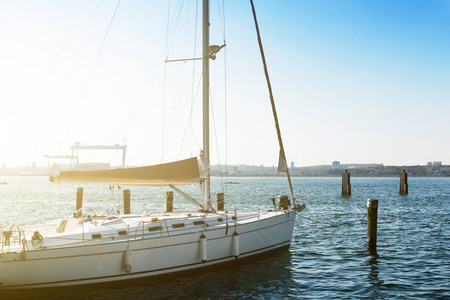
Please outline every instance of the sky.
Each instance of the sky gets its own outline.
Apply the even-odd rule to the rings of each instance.
[[[127,165],[138,166],[172,161],[198,155],[202,147],[201,110],[201,61],[164,63],[166,59],[198,58],[201,51],[201,22],[198,1],[91,0],[69,1],[45,0],[0,0],[0,127],[0,162],[7,167],[48,164],[43,155],[69,155],[71,145],[78,141],[83,145],[100,145],[127,144]],[[450,0],[365,1],[353,0],[329,1],[289,0],[281,1],[254,0],[287,157],[298,166],[329,164],[336,160],[342,163],[382,163],[386,165],[423,165],[430,161],[450,162]],[[211,159],[213,164],[277,165],[278,144],[249,2],[239,0],[211,1],[211,44],[226,45],[211,63]],[[81,162],[106,162],[118,166],[121,162],[121,153],[114,150],[78,152]]]

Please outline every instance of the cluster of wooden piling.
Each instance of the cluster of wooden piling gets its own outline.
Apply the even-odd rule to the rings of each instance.
[[[82,213],[81,209],[83,206],[83,188],[79,187],[78,189],[77,187],[76,204],[76,213],[73,215],[76,217],[81,217]],[[123,192],[124,210],[124,214],[130,214],[131,212],[131,197],[130,190],[128,189],[124,189]]]
[[[76,213],[74,213],[74,217],[81,217],[82,213],[81,209],[83,205],[83,188],[77,188],[76,203]],[[131,214],[131,195],[129,189],[125,189],[123,192],[124,210],[124,214]],[[166,212],[173,212],[173,191],[166,191]],[[224,211],[224,203],[225,205],[224,197],[224,193],[217,193],[217,211]]]
[[[376,255],[377,243],[377,228],[378,206],[378,199],[367,199],[367,246],[371,254]],[[342,196],[350,196],[351,194],[350,174],[347,169],[342,174]],[[399,193],[403,195],[409,194],[408,193],[407,172],[403,170],[400,177]],[[82,213],[81,211],[83,199],[83,188],[77,188],[76,207],[76,217],[80,217]],[[124,214],[131,214],[130,204],[131,202],[130,190],[127,189],[123,190],[124,208]],[[173,191],[166,191],[166,212],[173,212]],[[224,211],[224,193],[217,193],[217,211]],[[275,198],[273,200],[275,206]]]
[[[377,230],[378,208],[378,199],[367,199],[367,246],[369,251],[372,255],[376,255],[377,251]],[[342,196],[351,196],[350,174],[347,169],[342,174]],[[407,195],[408,191],[407,174],[404,169],[400,175],[399,194],[403,195]]]
[[[343,174],[342,172],[342,196],[350,196],[351,194],[350,174],[346,168]],[[400,175],[400,177],[399,194],[404,195],[408,194],[408,193],[407,173],[404,169]]]

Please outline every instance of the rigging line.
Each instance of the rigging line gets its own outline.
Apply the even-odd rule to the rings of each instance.
[[[193,108],[195,103],[195,99],[197,99],[197,96],[199,92],[200,88],[200,84],[202,81],[202,76],[200,76],[199,79],[199,84],[198,82],[196,93],[194,97],[194,102],[191,108],[190,121],[190,128],[195,139],[198,147],[201,151],[202,147],[198,139],[194,129],[192,125],[192,116]]]
[[[201,77],[199,78],[199,82],[197,87],[197,91],[195,93],[195,97],[194,94],[195,71],[196,70],[195,66],[197,65],[195,61],[194,60],[193,69],[192,81],[191,100],[191,111],[189,119],[190,127],[192,132],[194,132],[192,125],[192,113],[195,102],[196,97],[198,93],[200,85],[200,81]],[[193,52],[193,56],[196,57],[197,36],[198,32],[198,14],[199,8],[198,10],[199,4],[199,0],[197,0],[196,3],[196,11],[195,24],[194,37]],[[196,135],[194,133],[194,137],[197,144],[198,148],[201,149],[201,146],[198,140]]]
[[[165,132],[166,98],[167,76],[167,65],[165,62],[164,67],[164,75],[163,108],[162,124],[162,128],[161,157],[161,164],[164,160],[164,150],[165,136]],[[175,18],[175,15],[177,12],[176,19],[173,29],[175,33],[180,21],[180,16],[184,5],[184,1],[179,1],[177,6],[175,10],[173,18]],[[166,32],[166,60],[168,59],[169,47],[169,32],[171,20],[170,17],[170,2],[169,0],[168,12],[168,16]],[[175,36],[175,35],[174,33],[172,40],[171,45]],[[178,7],[181,2],[180,8],[178,11]]]
[[[182,39],[181,34],[182,28],[181,24],[183,16],[180,9],[179,22],[180,26],[178,28],[178,52],[177,57],[185,57],[187,40],[187,34],[189,15],[189,6],[190,2],[188,0],[187,5],[186,14],[186,18],[183,46],[180,39]],[[181,98],[183,83],[184,64],[177,64],[176,84],[174,86],[179,87],[177,92],[175,96],[175,105],[173,113],[173,119],[178,120],[180,119],[176,118],[177,111],[177,107],[181,107]],[[182,9],[184,5],[184,1],[181,8]],[[177,125],[177,129],[180,127]],[[178,125],[178,121],[177,124]]]
[[[175,86],[179,88],[175,93],[174,97],[175,101],[171,120],[177,120],[172,124],[175,125],[178,132],[180,127],[179,122],[180,118],[177,117],[178,112],[177,108],[181,106],[181,98],[183,82],[184,76],[183,77],[184,69],[184,65],[180,65],[178,64],[176,68],[176,82]],[[172,44],[175,38],[175,33],[178,29],[178,57],[183,57],[186,51],[188,23],[189,19],[188,17],[189,7],[189,1],[186,11],[185,37],[184,42],[184,46],[182,46],[181,39],[181,35],[182,27],[181,25],[183,16],[182,14],[185,2],[183,1],[179,9],[176,22],[176,26],[174,26],[174,34],[172,40]],[[167,55],[168,57],[168,50]]]
[[[224,101],[225,135],[225,177],[226,183],[228,180],[228,145],[228,130],[227,121],[228,117],[227,106],[227,47],[225,47],[224,58]],[[224,44],[226,44],[226,29],[225,6],[224,1],[226,0],[223,0],[223,15],[224,29],[223,36],[224,40]],[[225,204],[224,202],[225,207],[227,207],[227,203],[228,187],[229,186],[225,185]]]
[[[193,102],[191,106],[189,118],[186,126],[182,141],[180,146],[180,150],[178,155],[178,159],[180,157],[181,153],[184,143],[185,139],[187,135],[187,130],[190,128],[197,143],[197,145],[201,150],[201,146],[195,134],[194,130],[192,126],[192,119],[194,106],[196,97],[198,93],[200,86],[200,84],[202,79],[200,76],[196,91],[195,96],[193,99],[194,102]]]
[[[181,102],[183,86],[183,82],[184,76],[183,77],[184,69],[184,64],[177,64],[176,71],[176,81],[175,86],[177,89],[174,96],[174,108],[172,112],[172,116],[171,120],[175,120],[176,121],[171,123],[176,127],[178,134],[180,130],[180,118],[178,118],[179,110],[177,109],[181,107]],[[182,27],[181,25],[183,16],[182,11],[184,4],[181,6],[180,11],[178,23],[179,23],[178,30],[178,48],[177,57],[184,57],[186,50],[188,21],[189,11],[189,0],[188,2],[188,6],[186,10],[186,19],[184,39],[184,44],[181,43],[182,37]]]
[[[187,130],[190,128],[193,134],[195,140],[199,149],[201,150],[201,146],[199,142],[192,126],[192,119],[195,102],[199,89],[201,81],[201,76],[198,83],[197,88],[194,95],[195,80],[196,60],[193,63],[192,75],[191,98],[191,105],[190,112],[188,120],[183,137],[180,148],[178,156],[178,160],[180,158],[184,143],[185,139],[187,135]],[[197,34],[198,32],[198,13],[199,1],[197,0],[196,3],[196,10],[195,8],[196,13],[195,17],[194,34],[193,53],[193,57],[196,57]]]
[[[43,87],[44,83],[52,70],[54,65],[62,50],[76,22],[78,17],[73,20],[73,21],[70,27],[57,51],[57,52],[52,61],[49,68],[46,73],[42,79],[36,92],[33,98],[32,103],[36,103],[35,99],[36,100],[42,87]],[[38,145],[36,146],[36,150],[34,154],[33,155],[33,161],[35,160],[35,156],[37,151],[38,151],[40,146],[42,143],[43,136],[44,136],[48,128],[48,125],[43,131],[41,135],[41,137],[38,141]],[[55,106],[55,108],[50,116],[50,119],[53,114],[56,108]]]
[[[132,121],[132,120],[134,116],[134,114],[128,118],[119,128],[114,134],[107,139],[107,142],[110,142],[130,121]]]
[[[161,42],[156,55],[152,64],[151,65],[150,69],[152,70],[147,76],[145,79],[138,97],[138,102],[135,106],[135,108],[128,121],[125,122],[122,126],[116,133],[117,134],[127,123],[131,121],[130,129],[131,128],[132,128],[134,123],[137,109],[142,103],[144,99],[145,89],[154,76],[156,72],[156,66],[159,61],[159,57],[161,56],[165,56],[165,53],[162,52],[166,49],[164,49],[164,44],[167,43],[167,35]],[[129,132],[124,135],[129,136]]]
[[[191,104],[190,113],[183,137],[182,142],[180,146],[180,150],[178,156],[178,160],[180,157],[181,153],[185,138],[186,138],[188,128],[191,127],[192,130],[192,117],[195,100],[194,96],[195,78],[196,63],[195,60],[193,64],[192,75],[191,96]],[[198,0],[196,2],[196,10],[195,8],[196,13],[195,17],[194,34],[193,53],[193,57],[196,57],[197,32],[198,20]],[[194,137],[196,141],[199,148],[201,149],[201,148],[200,144],[194,133]],[[197,90],[195,94],[196,95],[198,91],[198,89],[200,85],[200,79],[199,82],[197,86]]]
[[[185,33],[185,38],[183,52],[183,57],[186,51],[187,37],[188,28],[189,14],[190,1],[188,1],[188,4],[186,12],[186,16]]]
[[[219,16],[222,32],[222,36],[224,41],[225,41],[225,37],[224,32],[225,32],[224,25],[224,20],[222,20],[222,13],[220,5],[220,0],[217,0],[217,4],[219,12]]]
[[[255,8],[252,0],[250,0],[251,5],[257,34],[257,38],[260,50],[261,57],[265,74],[267,86],[269,91],[270,100],[272,108],[273,115],[276,127],[277,134],[280,150],[280,152],[285,163],[285,172],[288,180],[290,191],[293,198],[294,196],[293,189],[290,177],[288,168],[286,162],[286,158],[279,125],[272,89],[270,81],[266,62],[262,43],[258,24],[256,14]]]
[[[167,60],[168,52],[167,54],[168,46],[168,40],[169,32],[170,16],[170,7],[171,1],[169,0],[168,3],[168,11],[167,18],[166,35],[166,52],[165,55]]]
[[[168,24],[166,33],[167,37],[166,52],[166,60],[168,60],[169,49],[172,47],[173,42],[175,38],[175,34],[177,30],[181,30],[179,28],[181,20],[180,16],[183,9],[184,3],[184,1],[179,1],[178,4],[182,3],[179,9],[178,8],[179,5],[175,8],[173,17],[170,20],[170,12],[169,10]],[[174,24],[170,32],[170,26],[169,26],[172,22],[174,18],[175,20]],[[173,36],[172,37],[169,44],[169,36]],[[170,11],[170,6],[169,9]]]
[[[66,42],[76,22],[78,17],[74,19],[69,30],[66,34],[57,52],[50,65],[50,67],[47,71],[40,84],[38,90],[33,98],[33,103],[35,102],[34,100],[36,99],[39,93],[40,87],[41,89],[44,84],[44,83],[52,70],[55,63],[60,54],[62,49]]]
[[[216,144],[217,154],[219,165],[219,174],[223,174],[222,173],[220,158],[219,145],[218,140],[217,129],[215,121],[214,106],[213,101],[213,97],[211,88],[211,84],[209,90],[210,94],[210,98],[212,117],[213,125],[214,129],[215,139]],[[220,180],[221,180],[222,190],[224,190],[224,182],[222,176],[219,176]]]
[[[71,78],[76,65],[77,65],[78,60],[82,50],[84,46],[84,43],[80,48],[80,49],[73,64],[69,73],[69,76],[67,77],[63,87],[58,98],[60,100],[55,103],[55,105],[50,116],[53,116],[56,110],[58,105],[62,99],[65,91]],[[45,129],[42,134],[41,139],[42,140],[45,134],[50,126],[50,122],[51,118],[50,118],[47,123]],[[54,163],[53,165],[50,174],[53,172],[55,165]]]
[[[223,14],[223,21],[224,25],[223,27],[224,29],[223,34],[224,44],[226,44],[226,21],[225,4],[225,0],[222,0]]]
[[[322,224],[325,224],[333,226],[336,225],[328,222],[318,221],[311,218],[306,217],[300,214],[297,215],[300,216],[300,217],[308,220],[311,221]]]
[[[267,194],[268,190],[269,184],[271,184],[275,178],[277,173],[277,172],[276,170],[272,176],[267,178],[268,180],[267,184],[265,184],[264,192],[265,190],[266,192],[267,195],[268,193]],[[283,194],[281,191],[279,194]]]
[[[96,66],[99,57],[104,45],[110,29],[114,19],[119,6],[121,0],[118,0],[117,4],[112,17],[109,24],[106,32],[101,44],[100,48],[94,61],[94,63],[91,69],[87,80],[84,87],[81,95],[67,129],[59,150],[58,155],[60,154],[63,145],[67,137],[69,131],[72,125],[81,103],[83,99],[94,70]]]
[[[167,67],[165,63],[164,66],[164,70],[163,91],[163,102],[162,123],[162,134],[161,139],[162,137],[161,148],[161,163],[163,162],[164,156],[163,157],[164,149],[164,145],[165,125],[165,115],[166,95],[166,83]],[[168,44],[169,34],[170,14],[170,7],[171,1],[169,0],[168,5],[167,23],[166,32],[166,46],[165,52],[166,60],[168,57]]]

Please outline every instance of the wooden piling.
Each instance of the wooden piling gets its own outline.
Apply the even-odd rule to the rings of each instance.
[[[224,211],[224,193],[217,193],[217,211]]]
[[[166,212],[173,212],[173,191],[167,191],[166,194]]]
[[[367,202],[367,245],[369,249],[369,250],[372,254],[376,253],[377,243],[377,224],[378,204],[378,200],[376,199],[368,199]]]
[[[130,190],[128,189],[124,189],[123,192],[124,210],[124,214],[130,214],[131,212],[131,199]]]
[[[342,195],[345,196],[350,196],[351,194],[350,174],[347,170],[346,168],[344,173],[342,173]]]
[[[404,169],[400,175],[400,179],[399,192],[400,194],[404,195],[408,194],[408,187],[407,178],[407,174]]]
[[[79,211],[82,207],[83,197],[83,188],[79,187],[78,189],[77,187],[76,204],[76,208],[77,214],[76,212],[76,217],[79,217],[83,214],[81,213],[83,212]]]

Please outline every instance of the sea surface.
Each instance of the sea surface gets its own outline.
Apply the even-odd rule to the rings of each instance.
[[[409,195],[403,196],[398,194],[399,178],[352,178],[352,196],[341,197],[341,178],[292,178],[296,197],[308,207],[298,215],[290,249],[243,265],[190,275],[155,281],[151,279],[129,285],[114,285],[98,288],[81,288],[55,291],[21,292],[7,296],[12,298],[53,299],[277,299],[283,298],[318,299],[342,298],[347,299],[450,299],[450,178],[419,178],[409,177]],[[75,208],[76,185],[57,185],[50,183],[46,177],[12,177],[2,176],[0,182],[9,182],[0,186],[0,226],[36,224],[71,215]],[[213,178],[212,193],[227,192],[226,206],[228,210],[243,209],[267,210],[272,208],[271,198],[281,194],[288,194],[286,178],[228,178],[240,184],[226,184],[218,178]],[[164,210],[166,188],[131,187],[132,212],[158,212]],[[371,255],[366,247],[367,226],[366,221],[367,210],[366,204],[368,198],[379,199],[377,255]],[[110,201],[121,207],[121,189],[100,185],[84,186],[84,205]],[[175,210],[194,209],[187,202],[175,194]],[[186,187],[185,191],[198,197],[198,188]]]

